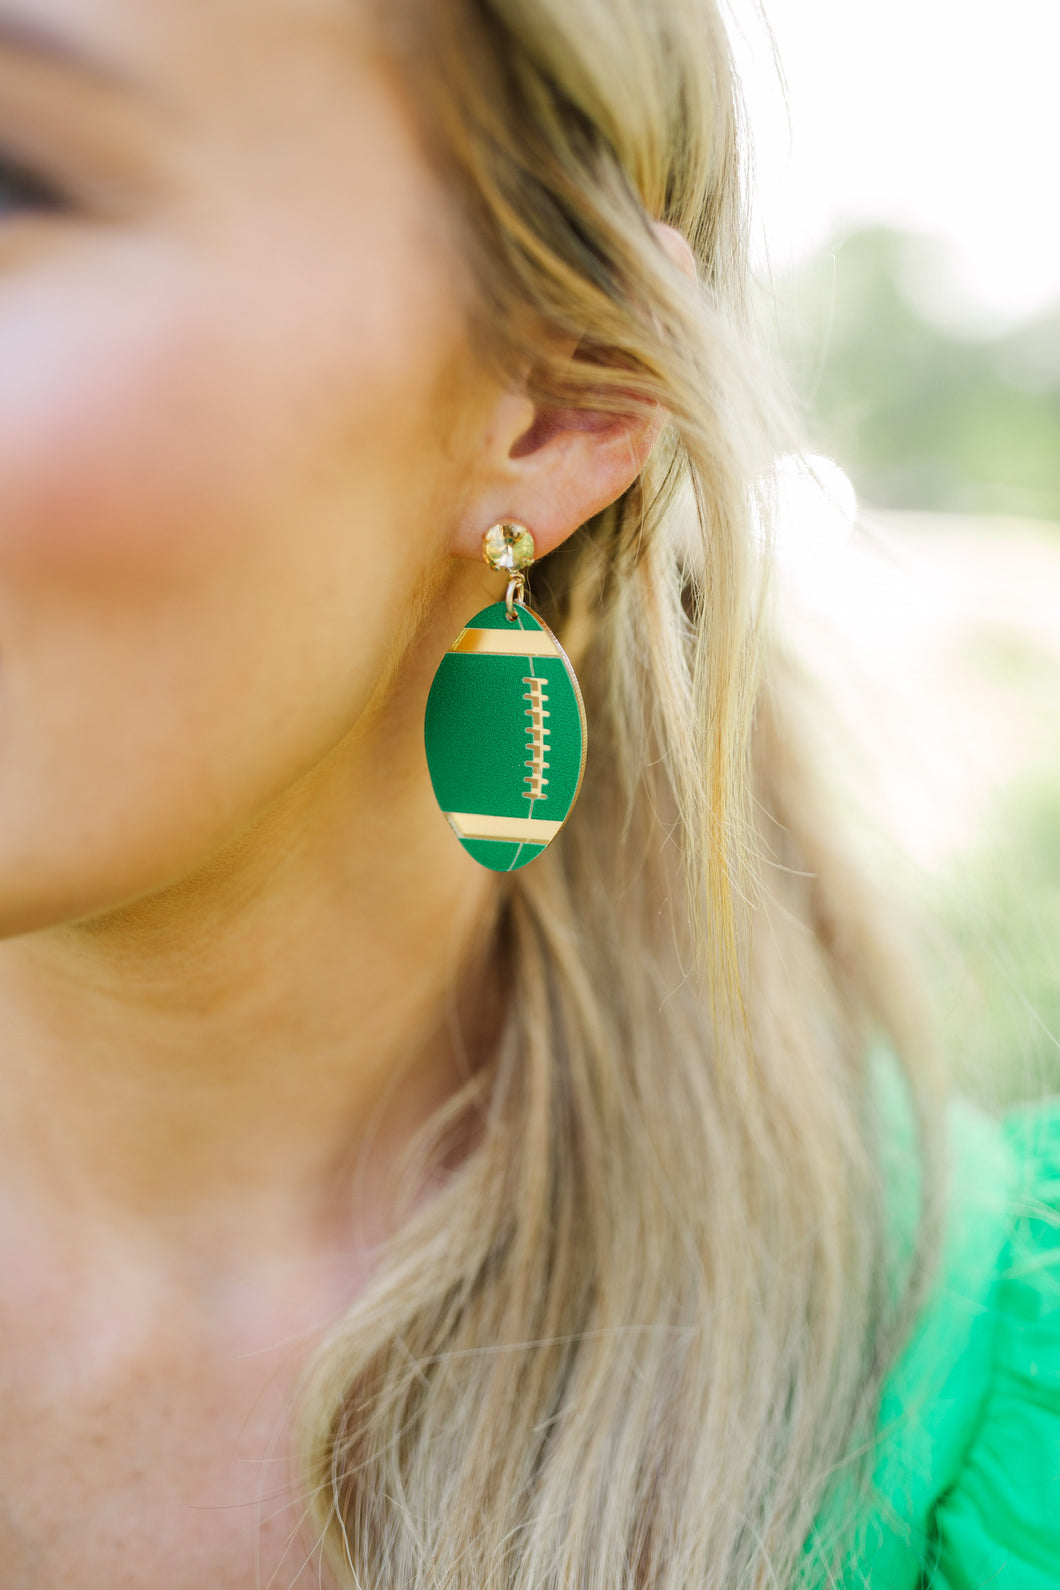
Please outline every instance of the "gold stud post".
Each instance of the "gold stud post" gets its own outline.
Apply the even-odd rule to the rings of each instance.
[[[525,527],[513,521],[502,521],[488,529],[483,538],[483,559],[495,571],[513,573],[526,570],[535,561],[536,549],[532,533]]]
[[[525,572],[535,560],[536,548],[532,533],[525,527],[514,521],[501,521],[486,532],[483,538],[483,559],[492,570],[510,574],[506,596],[507,619],[511,622],[516,622],[515,604],[525,604]]]

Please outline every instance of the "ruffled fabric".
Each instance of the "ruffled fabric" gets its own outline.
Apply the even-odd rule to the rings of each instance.
[[[873,1590],[1056,1590],[1060,1587],[1060,1105],[1060,1101],[1012,1114],[999,1125],[966,1105],[954,1108],[951,1124],[951,1180],[947,1234],[941,1275],[912,1340],[889,1380],[881,1409],[875,1505],[858,1532],[858,1548],[843,1586],[871,1586]]]
[[[1011,1116],[1004,1126],[1004,1140],[1012,1153],[1016,1171],[1015,1220],[1002,1253],[992,1302],[992,1347],[988,1382],[975,1427],[954,1481],[938,1499],[930,1525],[938,1562],[931,1583],[939,1590],[967,1590],[989,1584],[1000,1590],[1053,1590],[1060,1585],[1060,1107]]]

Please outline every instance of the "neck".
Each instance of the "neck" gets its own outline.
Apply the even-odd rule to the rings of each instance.
[[[498,898],[492,877],[469,864],[455,841],[448,848],[424,777],[413,769],[412,736],[395,736],[390,718],[385,749],[369,736],[341,750],[292,790],[197,876],[149,899],[86,923],[52,929],[0,944],[0,1151],[5,1175],[66,1214],[134,1223],[173,1238],[271,1247],[330,1241],[348,1215],[351,1185],[359,1189],[358,1225],[378,1237],[387,1227],[382,1174],[414,1131],[465,1079],[468,1062],[452,1034],[462,1024],[469,1045],[488,1040],[489,1002],[475,997]],[[465,993],[479,1028],[451,1020]]]

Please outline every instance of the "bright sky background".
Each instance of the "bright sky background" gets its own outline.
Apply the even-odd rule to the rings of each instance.
[[[934,236],[943,245],[938,273],[922,282],[924,307],[960,329],[998,332],[1060,297],[1060,0],[763,0],[789,88],[790,123],[754,0],[730,0],[745,40],[738,48],[757,145],[760,222],[775,275],[828,239],[863,222],[885,222]]]

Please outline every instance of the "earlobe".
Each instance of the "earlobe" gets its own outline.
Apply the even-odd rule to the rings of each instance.
[[[510,517],[532,528],[540,557],[553,550],[589,519],[620,497],[640,474],[667,419],[662,410],[640,408],[624,414],[543,403],[530,410],[528,425],[526,401],[512,402],[516,394],[508,394],[498,411],[487,442],[494,455],[492,490],[478,495],[475,520],[467,519],[461,529],[459,555],[478,558],[483,525]],[[510,423],[518,415],[518,429]]]
[[[516,516],[533,525],[541,553],[552,549],[581,525],[622,496],[643,470],[667,419],[662,410],[640,407],[625,414],[557,406],[540,408],[529,431],[512,447],[511,462],[521,474],[519,497],[526,510]]]

